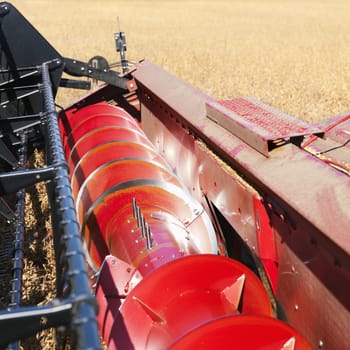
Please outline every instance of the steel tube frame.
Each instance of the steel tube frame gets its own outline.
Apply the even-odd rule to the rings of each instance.
[[[64,290],[68,284],[69,293],[68,298],[71,298],[75,306],[73,309],[74,315],[74,319],[71,323],[74,342],[77,349],[100,349],[100,343],[95,315],[96,313],[96,307],[94,299],[91,294],[86,266],[81,243],[79,225],[76,218],[75,206],[72,195],[68,173],[68,168],[66,164],[57,121],[57,116],[51,86],[48,63],[43,63],[42,68],[44,109],[46,111],[47,143],[47,148],[49,159],[49,164],[55,166],[55,176],[52,182],[51,189],[51,204],[53,207],[53,213],[58,213],[52,216],[54,235],[56,250],[57,270],[58,296],[64,296]]]

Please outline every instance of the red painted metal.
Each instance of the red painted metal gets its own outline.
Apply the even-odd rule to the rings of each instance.
[[[140,230],[133,227],[136,219],[132,207],[132,198],[142,207],[146,203],[147,210],[142,210],[145,221],[148,225],[152,222],[152,236],[159,245],[159,250],[163,250],[166,245],[162,238],[164,227],[185,237],[187,231],[193,229],[198,232],[207,231],[207,222],[209,222],[199,205],[190,200],[181,183],[162,158],[156,155],[149,142],[142,133],[137,123],[121,109],[105,104],[101,104],[88,107],[70,114],[66,113],[62,118],[61,125],[69,125],[70,129],[63,140],[72,175],[73,193],[76,197],[78,217],[83,227],[83,234],[87,243],[93,268],[98,269],[107,251],[116,256],[122,256],[127,262],[134,263],[145,274],[152,270],[154,257],[164,255],[154,249],[142,259],[140,251],[144,250],[145,240],[135,241]],[[182,256],[187,252],[196,251],[196,246],[208,252],[216,251],[212,237],[197,237],[193,235],[194,241],[192,237],[180,244],[174,239],[168,243],[165,256]],[[123,227],[122,232],[128,232],[123,236],[113,234],[116,227]],[[90,236],[100,232],[101,240],[95,240]],[[119,215],[115,215],[115,206],[119,207]],[[124,250],[125,246],[129,247],[127,258]],[[110,189],[120,186],[110,194]],[[134,235],[129,235],[130,231],[135,231]],[[162,264],[163,259],[155,259]],[[163,226],[158,229],[160,221]]]
[[[340,115],[329,119],[325,121],[323,121],[315,125],[322,129],[325,136],[336,141],[340,143],[344,143],[344,146],[350,147],[349,143],[347,141],[349,140],[350,114]],[[317,135],[313,135],[303,142],[302,147],[306,148],[313,142],[318,139]]]
[[[77,141],[84,135],[90,131],[95,130],[100,127],[112,126],[125,127],[134,126],[137,122],[127,117],[127,113],[121,108],[109,105],[106,103],[99,103],[87,107],[88,113],[86,114],[80,110],[70,110],[62,115],[62,116],[59,120],[59,125],[66,157],[68,160],[69,155]],[[118,110],[118,114],[115,114],[116,110]]]
[[[300,144],[303,136],[322,132],[321,129],[291,117],[262,103],[251,98],[237,98],[232,100],[212,101],[206,101],[207,116],[245,142],[249,145],[263,154],[269,157],[269,152],[275,148],[290,142]]]
[[[276,246],[275,235],[272,229],[269,216],[265,206],[261,198],[254,197],[254,206],[256,227],[257,245],[258,250],[260,259],[265,269],[267,275],[269,279],[273,291],[275,294],[277,290],[278,270],[278,261],[277,250]]]
[[[258,126],[264,130],[266,139],[275,139],[288,138],[307,134],[311,132],[320,132],[320,129],[315,127],[311,129],[308,123],[296,119],[261,102],[253,99],[245,97],[246,98],[237,98],[229,100],[224,100],[218,101],[219,104],[234,112],[234,113],[248,121],[254,125]]]
[[[217,252],[217,244],[215,234],[209,218],[199,203],[189,195],[187,190],[165,161],[159,156],[143,133],[136,121],[120,108],[101,103],[76,110],[70,110],[61,116],[60,125],[64,147],[71,171],[73,191],[76,198],[78,215],[90,263],[94,269],[100,270],[96,293],[100,308],[99,319],[102,334],[110,349],[166,348],[176,344],[184,336],[193,342],[197,335],[204,334],[208,321],[223,338],[220,344],[227,347],[231,345],[231,337],[227,337],[227,324],[235,325],[243,315],[253,315],[256,322],[267,328],[280,339],[277,344],[272,334],[264,338],[260,333],[256,343],[262,346],[268,342],[271,349],[280,349],[292,339],[299,339],[299,335],[293,330],[284,334],[285,326],[276,320],[271,324],[271,305],[267,292],[257,277],[245,266],[233,260],[213,254]],[[249,326],[242,326],[240,332],[250,338],[252,321],[248,321]],[[295,349],[310,349],[305,343],[295,343]],[[222,324],[223,316],[227,321]]]
[[[323,130],[324,132],[322,138],[315,135],[310,136],[302,145],[304,149],[321,159],[324,162],[343,172],[348,175],[350,175],[350,115],[343,116],[338,116],[322,122],[320,125],[324,125]]]
[[[272,307],[261,283],[254,274],[238,262],[219,256],[202,254],[185,257],[171,262],[156,270],[136,286],[122,305],[111,332],[109,343],[110,349],[127,349],[131,348],[140,349],[166,349],[177,339],[199,326],[209,321],[213,322],[226,315],[252,314],[270,316]],[[129,332],[124,332],[125,327]]]
[[[347,328],[350,321],[350,304],[346,292],[350,287],[350,241],[347,237],[350,220],[350,180],[348,176],[303,149],[298,142],[287,142],[271,150],[268,155],[258,152],[241,137],[209,118],[207,106],[218,102],[153,64],[145,60],[133,74],[138,86],[141,105],[143,129],[152,142],[180,176],[198,200],[208,200],[213,204],[259,260],[262,248],[265,252],[273,252],[278,261],[268,260],[278,274],[270,274],[270,283],[274,285],[275,295],[284,310],[289,324],[298,329],[312,344],[314,348],[330,349],[347,348],[350,343],[350,333],[340,331]],[[349,134],[349,124],[346,117],[335,118],[342,123],[325,134],[330,139],[345,143]],[[266,218],[267,240],[256,230],[257,220],[253,198],[258,198]],[[262,104],[254,112],[257,124],[268,114],[267,121],[275,125],[279,118]],[[238,109],[236,116],[243,123],[245,112]],[[186,166],[182,166],[178,155],[185,155]],[[325,128],[323,124],[316,126],[321,135]],[[305,131],[306,136],[312,128],[311,124]],[[298,125],[297,119],[289,117],[292,122]],[[227,107],[220,110],[228,116]],[[340,159],[336,153],[335,159]],[[336,139],[335,134],[341,137]]]
[[[282,350],[307,349],[311,350],[311,346],[290,327],[287,325],[270,318],[266,318],[259,316],[250,316],[246,315],[238,318],[230,316],[222,318],[214,322],[210,322],[205,324],[201,327],[183,337],[170,347],[171,350],[212,349],[223,349],[227,350],[232,349],[257,350],[277,349]]]

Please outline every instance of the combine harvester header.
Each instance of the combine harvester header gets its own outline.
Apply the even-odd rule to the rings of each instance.
[[[10,3],[0,3],[1,72],[0,77],[0,196],[1,232],[0,271],[1,285],[7,285],[9,298],[0,312],[0,348],[19,349],[20,340],[52,327],[57,328],[57,348],[64,348],[68,341],[76,349],[101,349],[101,336],[108,349],[262,349],[266,350],[347,349],[350,345],[350,297],[350,235],[350,115],[339,116],[311,125],[287,115],[251,98],[241,98],[219,101],[201,92],[147,60],[132,64],[125,59],[125,33],[115,34],[117,50],[121,55],[120,72],[115,72],[104,58],[97,56],[86,62],[61,56]],[[25,227],[25,193],[29,186],[46,181],[49,201],[56,263],[56,298],[46,305],[21,306],[21,298]],[[101,81],[102,85],[64,110],[55,106],[55,96],[59,87],[90,89],[90,81],[62,78],[63,73],[76,77],[87,77]],[[27,160],[35,149],[41,150],[46,160],[40,168],[28,167]]]

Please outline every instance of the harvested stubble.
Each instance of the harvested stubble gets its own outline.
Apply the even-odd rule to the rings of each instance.
[[[345,113],[349,110],[350,90],[350,2],[346,0],[268,0],[186,1],[86,0],[80,1],[14,0],[13,3],[62,55],[86,60],[97,54],[105,56],[110,62],[117,60],[112,34],[117,30],[116,17],[119,16],[121,29],[127,33],[128,59],[135,60],[145,58],[157,63],[181,78],[217,98],[230,98],[242,96],[252,96],[289,114],[313,123],[333,115]],[[63,90],[59,93],[58,104],[67,105],[78,97],[77,93]],[[26,271],[31,276],[31,264]],[[48,335],[41,344],[50,341]]]

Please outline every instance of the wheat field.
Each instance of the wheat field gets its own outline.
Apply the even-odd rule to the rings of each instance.
[[[117,16],[119,18],[121,29],[126,32],[128,49],[127,54],[128,59],[135,61],[145,58],[154,62],[217,99],[251,96],[296,117],[312,122],[350,111],[350,10],[350,0],[247,0],[192,1],[84,0],[77,1],[59,0],[13,0],[13,4],[63,56],[87,61],[91,57],[98,54],[106,57],[111,63],[118,59],[114,44],[113,33],[117,31]],[[49,257],[43,262],[38,260],[38,249],[34,242],[49,238],[48,229],[37,229],[40,224],[30,212],[26,230],[34,233],[34,240],[30,243],[31,255],[25,262],[26,268],[24,301],[28,302],[35,296],[44,303],[54,298],[54,290],[46,290],[43,282],[54,285],[54,277],[46,273],[52,269]],[[22,345],[23,349],[52,349],[54,342],[53,332],[43,332]],[[78,97],[78,93],[62,89],[58,95],[58,104],[67,105]],[[49,242],[45,247],[47,255],[52,253]],[[39,291],[35,292],[38,280],[43,281]],[[33,274],[32,270],[41,271],[41,277]],[[47,202],[41,211],[48,211]]]
[[[294,116],[312,122],[350,111],[350,0],[254,0],[184,1],[90,0],[73,1],[63,0],[14,0],[14,4],[63,56],[86,60],[97,54],[105,56],[110,62],[117,60],[114,44],[113,34],[117,29],[117,16],[120,22],[121,29],[126,32],[128,48],[127,55],[130,60],[149,59],[216,98],[230,98],[242,96],[251,96]],[[70,101],[69,93],[65,91],[58,96],[65,102]]]

